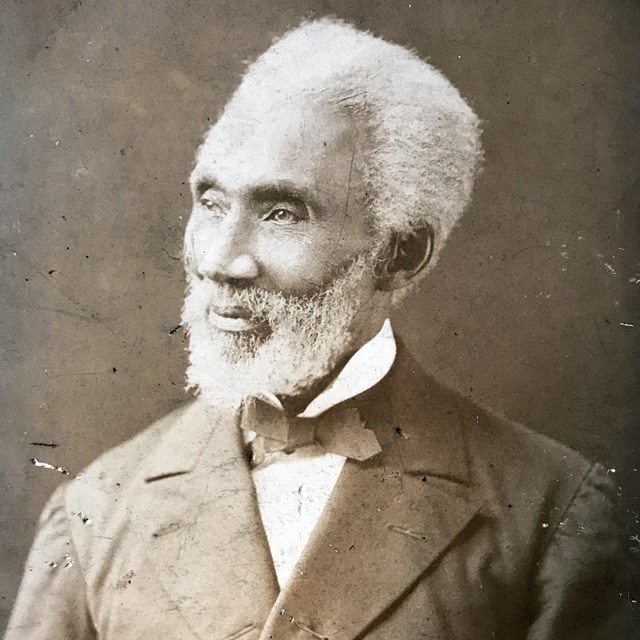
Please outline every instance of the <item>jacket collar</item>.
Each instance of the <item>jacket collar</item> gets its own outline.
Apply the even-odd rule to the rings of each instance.
[[[196,638],[226,639],[257,636],[278,595],[277,580],[259,513],[254,488],[246,462],[235,415],[228,411],[211,408],[198,399],[182,411],[167,431],[161,435],[158,447],[150,464],[143,469],[143,481],[137,492],[135,510],[141,521],[132,523],[143,535],[146,563],[153,568],[169,597],[164,610],[173,610],[182,617]]]
[[[398,355],[396,364],[382,384],[378,394],[373,394],[368,406],[370,415],[372,410],[380,411],[385,404],[385,397],[390,399],[386,404],[388,413],[387,417],[393,424],[392,435],[399,451],[404,473],[437,477],[468,486],[472,482],[467,445],[467,430],[477,423],[477,417],[473,411],[473,405],[458,394],[446,388],[424,372],[402,342],[398,339]]]
[[[368,427],[375,431],[384,452],[365,463],[347,461],[322,516],[286,588],[278,594],[277,582],[234,415],[208,407],[199,399],[184,410],[160,440],[152,462],[143,470],[147,481],[140,499],[155,507],[147,526],[150,553],[167,592],[181,603],[180,610],[197,636],[228,640],[241,631],[243,639],[300,638],[301,628],[332,640],[348,640],[358,635],[411,587],[446,550],[481,508],[467,460],[465,431],[475,419],[464,401],[424,374],[400,342],[395,364],[381,383],[345,403],[357,406]]]
[[[374,430],[383,448],[383,453],[364,464],[347,461],[327,506],[289,582],[280,594],[259,640],[298,638],[299,629],[310,631],[317,637],[344,640],[357,637],[412,586],[447,549],[480,509],[481,501],[473,486],[468,463],[464,433],[472,418],[463,400],[443,388],[423,373],[401,344],[396,364],[382,383],[354,401],[369,427]]]

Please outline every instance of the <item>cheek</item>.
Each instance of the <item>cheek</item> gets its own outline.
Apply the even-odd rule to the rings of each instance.
[[[331,281],[336,273],[354,254],[339,248],[325,236],[312,238],[305,234],[297,234],[286,238],[266,238],[258,245],[259,260],[273,288],[288,294],[298,295],[315,293]]]

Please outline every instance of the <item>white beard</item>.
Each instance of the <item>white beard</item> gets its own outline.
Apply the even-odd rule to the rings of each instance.
[[[190,337],[190,354],[187,374],[188,388],[193,388],[210,404],[238,407],[247,397],[269,391],[280,396],[296,396],[309,389],[332,372],[340,360],[358,345],[363,318],[377,323],[384,317],[384,294],[373,291],[370,282],[372,265],[371,257],[362,255],[321,292],[309,297],[299,297],[250,288],[240,288],[188,275],[188,288],[182,318]],[[221,303],[225,306],[237,306],[251,311],[252,317],[266,328],[265,332],[237,333],[220,331],[208,321],[209,308]]]

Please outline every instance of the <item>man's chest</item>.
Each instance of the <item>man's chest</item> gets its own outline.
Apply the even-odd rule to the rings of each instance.
[[[285,586],[327,503],[344,465],[345,458],[336,454],[325,453],[319,447],[303,447],[290,454],[280,452],[269,454],[274,458],[251,472],[260,513],[269,545],[280,587]]]

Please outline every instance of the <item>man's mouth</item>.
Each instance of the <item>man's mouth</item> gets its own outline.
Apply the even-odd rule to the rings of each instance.
[[[208,316],[211,323],[218,329],[222,331],[233,332],[239,332],[256,330],[261,323],[257,321],[251,312],[243,307],[233,306],[221,306],[211,305]]]

